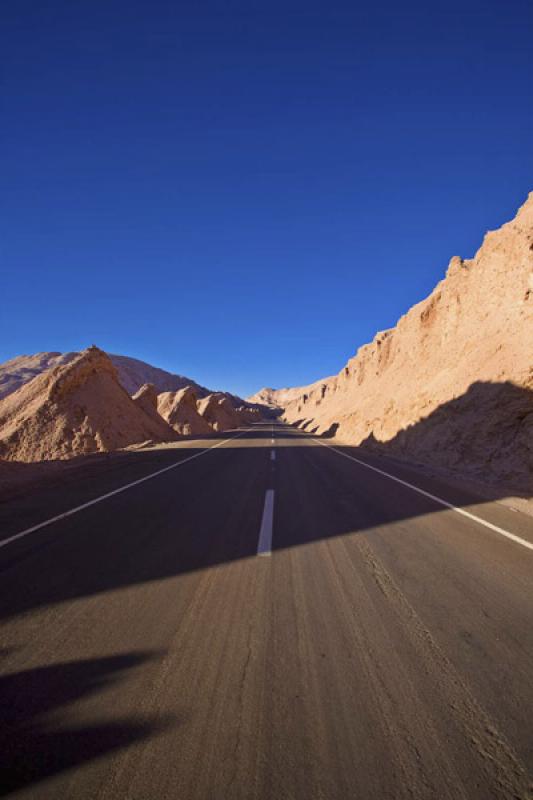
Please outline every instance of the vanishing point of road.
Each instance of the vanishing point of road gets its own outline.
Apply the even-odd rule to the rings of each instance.
[[[97,461],[95,466],[0,502],[1,637],[1,795],[48,800],[285,800],[485,800],[530,797],[533,762],[533,519],[500,503],[484,500],[441,478],[275,423]]]

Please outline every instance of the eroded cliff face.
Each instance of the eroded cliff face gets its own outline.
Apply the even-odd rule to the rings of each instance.
[[[531,490],[533,478],[533,192],[512,221],[487,234],[473,260],[452,257],[445,276],[428,298],[412,307],[393,329],[378,333],[372,343],[363,346],[338,375],[302,388],[277,391],[263,390],[253,398],[284,407],[285,418],[317,433],[333,435],[342,441],[449,467],[460,467],[485,479],[509,482]]]

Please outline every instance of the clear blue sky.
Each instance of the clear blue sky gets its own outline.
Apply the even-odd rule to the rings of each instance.
[[[212,386],[246,394],[264,385],[280,386],[306,383],[335,372],[378,330],[388,327],[442,277],[451,255],[472,256],[485,231],[508,221],[533,187],[533,5],[530,0],[447,0],[443,2],[252,2],[181,2],[102,0],[5,0],[0,11],[2,128],[0,360],[41,350],[73,350],[95,343],[110,351],[135,356]]]

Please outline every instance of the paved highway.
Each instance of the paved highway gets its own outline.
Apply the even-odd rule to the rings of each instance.
[[[3,795],[21,798],[127,800],[400,800],[404,798],[470,800],[530,797],[533,766],[533,520],[500,504],[485,501],[391,461],[374,458],[277,424],[130,455],[93,471],[0,503],[1,637],[1,754]]]

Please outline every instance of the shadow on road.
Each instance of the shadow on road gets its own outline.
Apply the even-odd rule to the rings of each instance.
[[[167,472],[10,545],[0,551],[0,571],[3,583],[0,618],[8,618],[30,609],[50,606],[67,600],[178,575],[255,555],[266,487],[277,476],[273,549],[281,549],[439,512],[435,504],[344,459],[327,447],[308,446],[317,436],[288,427],[275,430],[278,453],[275,470],[268,454],[271,447],[271,424],[259,425],[200,458],[194,458],[205,446],[133,452],[108,461],[91,461],[87,471],[57,481],[56,485],[0,505],[0,522],[7,521],[6,536],[187,458],[187,465]],[[523,480],[532,482],[531,450],[527,449],[533,418],[533,394],[508,384],[491,385],[475,384],[466,395],[447,404],[385,444],[367,440],[364,447],[346,447],[328,439],[334,426],[319,438],[348,455],[382,466],[401,476],[410,468],[397,459],[416,451],[435,453],[436,460],[445,447],[454,447],[460,462],[473,468],[490,458],[511,476],[518,460],[524,463]],[[446,499],[462,508],[485,501],[464,488],[445,485]],[[468,409],[484,408],[485,416],[474,430],[461,430],[461,420],[471,420]],[[438,495],[441,488],[428,477],[416,476],[413,480]],[[510,494],[500,486],[500,497]],[[488,441],[492,442],[492,454],[487,452]],[[501,409],[508,423],[501,421]]]
[[[131,653],[118,656],[61,663],[6,675],[0,678],[0,758],[1,792],[3,796],[44,779],[155,734],[168,726],[168,722],[117,720],[78,727],[72,727],[62,722],[61,717],[71,703],[107,689],[120,681],[125,672],[139,666],[155,656],[149,654]]]
[[[317,443],[335,444],[336,422],[320,437],[312,436],[313,420],[301,419],[300,430],[277,427],[275,434],[278,459],[270,460],[272,425],[260,425],[203,457],[191,459],[212,443],[212,438],[182,449],[167,448],[80,461],[80,471],[62,472],[51,485],[1,504],[0,521],[11,524],[13,533],[187,458],[187,466],[168,471],[10,545],[0,552],[2,587],[0,618],[6,618],[99,593],[105,608],[105,593],[134,585],[147,584],[255,555],[266,487],[276,488],[273,549],[280,550],[440,513],[434,502],[381,477]],[[114,657],[62,663],[2,676],[0,680],[1,708],[0,712],[3,792],[8,793],[157,733],[169,723],[126,719],[69,727],[67,705],[113,686],[129,671],[151,658],[149,654],[135,653]],[[336,445],[342,452],[370,463],[393,464],[391,471],[403,478],[410,467],[390,460],[426,452],[436,464],[447,447],[456,450],[458,462],[473,471],[488,460],[512,477],[518,459],[524,462],[524,481],[531,481],[532,466],[530,440],[533,418],[533,394],[508,384],[475,384],[466,395],[451,402],[384,444],[369,438],[361,448]],[[445,486],[446,498],[456,506],[467,507],[485,502],[465,489]],[[438,494],[430,478],[419,477],[423,487]],[[472,424],[481,409],[484,417]]]

